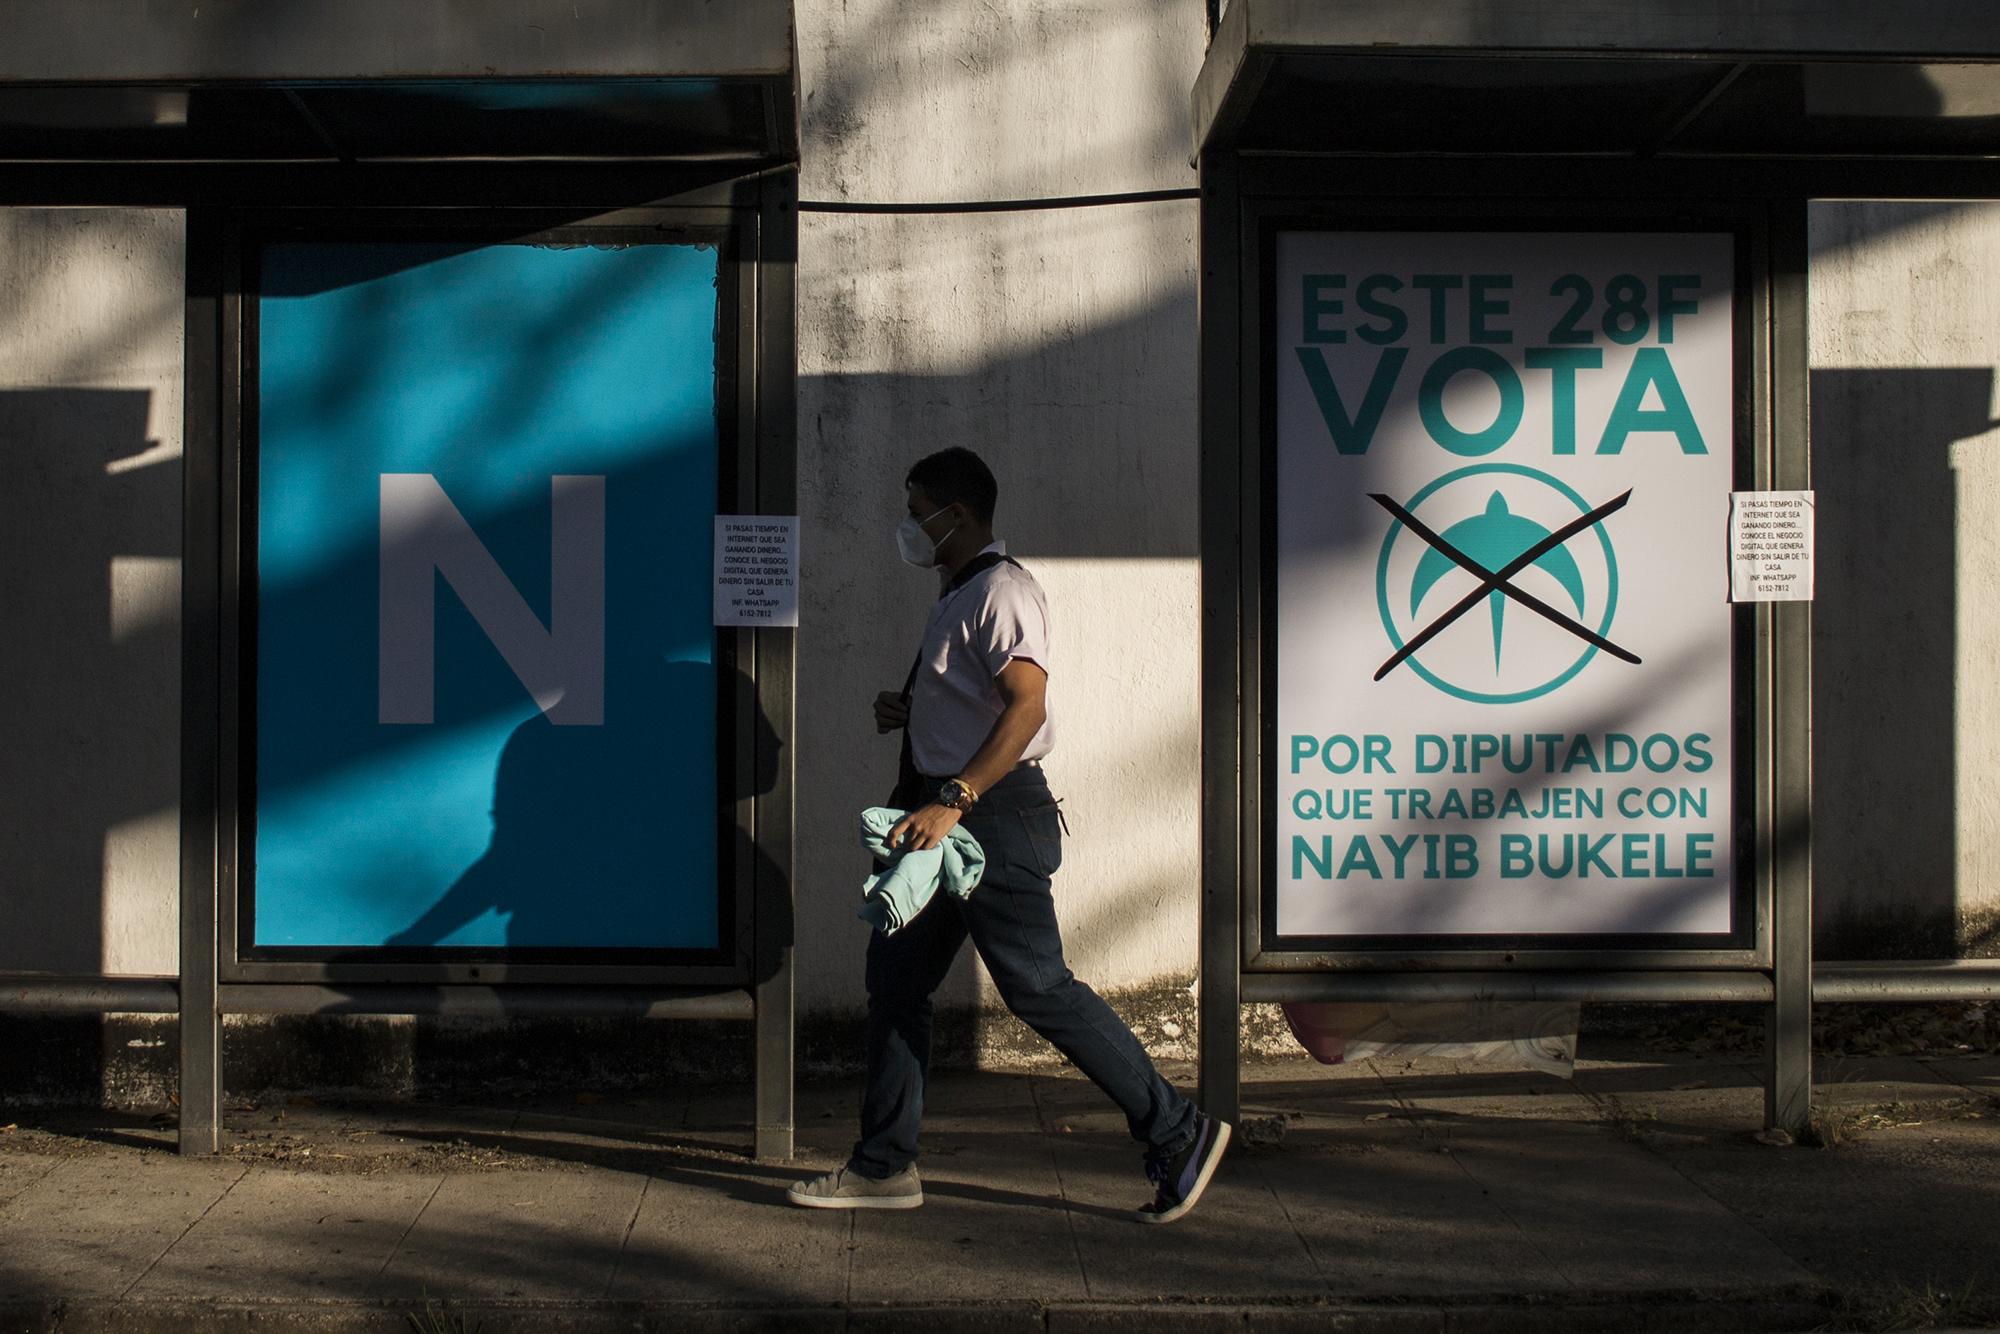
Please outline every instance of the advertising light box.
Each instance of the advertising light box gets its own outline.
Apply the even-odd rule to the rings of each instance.
[[[718,881],[717,651],[710,613],[711,533],[718,495],[717,248],[692,244],[553,245],[328,240],[279,241],[261,250],[255,331],[254,740],[247,762],[255,793],[245,948],[276,960],[365,950],[527,955],[539,950],[714,951],[724,944]]]
[[[1269,568],[1274,570],[1275,722],[1266,735],[1267,935],[1289,945],[1642,939],[1653,945],[1716,944],[1740,932],[1732,618],[1725,553],[1738,407],[1735,238],[1725,233],[1288,231],[1273,238]]]

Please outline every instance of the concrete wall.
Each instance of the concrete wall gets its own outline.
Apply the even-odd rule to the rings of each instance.
[[[1811,300],[1813,444],[1820,554],[1815,613],[1815,860],[1819,941],[1831,957],[1932,957],[1961,952],[2000,955],[2000,598],[2000,437],[1995,388],[2000,356],[2000,205],[1831,203],[1813,207]]]
[[[885,796],[894,774],[896,738],[877,738],[869,710],[874,693],[901,685],[936,581],[899,563],[890,533],[902,512],[902,477],[916,457],[953,443],[979,449],[1001,481],[997,530],[1048,589],[1055,622],[1053,697],[1059,740],[1048,771],[1075,833],[1056,883],[1074,968],[1095,985],[1188,984],[1195,968],[1197,640],[1194,201],[1055,211],[915,217],[803,214],[799,300],[801,488],[806,576],[799,643],[799,986],[807,1010],[858,1006],[866,928],[852,917],[866,865],[850,834],[858,806]],[[1200,0],[1055,0],[809,3],[800,8],[805,199],[927,202],[1042,197],[1191,186],[1183,111],[1204,43]],[[976,983],[968,952],[940,1001],[968,1003]]]
[[[172,972],[177,953],[182,220],[167,212],[0,210],[0,476],[0,568],[7,570],[0,636],[0,794],[0,968],[68,972]]]

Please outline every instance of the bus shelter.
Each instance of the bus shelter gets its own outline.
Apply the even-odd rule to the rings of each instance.
[[[1768,1124],[1799,1130],[1810,1117],[1812,1002],[2000,995],[2000,967],[1959,962],[1819,964],[1813,959],[1812,500],[1807,328],[1808,202],[1817,199],[1985,199],[2000,194],[2000,23],[1986,5],[1950,2],[1896,12],[1842,0],[1759,8],[1696,0],[1589,13],[1509,0],[1411,6],[1227,0],[1191,98],[1201,189],[1202,710],[1201,1085],[1210,1112],[1237,1110],[1239,1005],[1291,1001],[1727,1001],[1766,1007]]]
[[[217,1149],[223,1014],[645,1017],[750,1020],[755,1034],[757,1153],[788,1157],[792,1133],[791,837],[792,633],[779,612],[723,614],[714,555],[725,518],[783,559],[782,518],[795,514],[793,295],[798,108],[789,0],[700,7],[523,1],[442,10],[398,3],[177,7],[104,0],[14,6],[0,59],[0,205],[153,207],[186,211],[179,974],[158,978],[10,975],[0,990],[10,1008],[179,1014],[182,1151]]]

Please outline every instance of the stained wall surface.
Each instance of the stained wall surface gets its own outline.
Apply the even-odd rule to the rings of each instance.
[[[936,580],[899,562],[892,538],[909,463],[944,445],[970,445],[990,461],[1001,485],[996,530],[1044,584],[1053,607],[1057,749],[1046,768],[1074,831],[1056,887],[1073,968],[1093,984],[1189,983],[1194,972],[1197,835],[1196,203],[1177,201],[1021,213],[895,216],[802,212],[799,291],[800,483],[806,577],[799,638],[798,983],[805,1008],[850,1007],[859,1001],[866,928],[852,917],[866,865],[851,833],[859,803],[881,800],[895,775],[896,739],[876,737],[869,708],[876,692],[901,685]],[[1202,54],[1202,6],[1183,0],[1023,0],[997,5],[961,0],[918,6],[868,0],[800,6],[805,199],[834,202],[1004,200],[1189,187],[1184,105]],[[967,958],[944,988],[941,1003],[971,1000],[977,976]]]
[[[0,794],[0,968],[73,973],[173,971],[177,955],[181,354],[183,223],[173,211],[0,210],[0,473],[0,565],[6,572],[0,639]]]
[[[1986,203],[1816,203],[1811,216],[1812,421],[1820,558],[1815,617],[1815,864],[1820,947],[1833,958],[2000,954],[2000,589],[2000,288],[2000,207]]]

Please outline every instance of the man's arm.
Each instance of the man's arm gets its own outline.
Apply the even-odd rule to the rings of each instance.
[[[874,706],[874,712],[878,733],[887,733],[907,726],[910,712],[908,699],[900,692],[885,691],[878,694]]]
[[[1024,751],[1047,719],[1045,670],[1036,663],[1018,658],[1008,660],[994,679],[1004,707],[989,734],[959,777],[981,796],[1018,764]],[[960,820],[960,811],[933,802],[913,811],[891,828],[886,840],[889,846],[922,850],[940,845]],[[906,832],[910,842],[902,843]]]
[[[1041,666],[1025,659],[1009,659],[994,680],[1003,702],[1003,711],[990,733],[959,776],[981,796],[1019,763],[1023,754],[1047,719],[1046,694],[1047,673]]]

